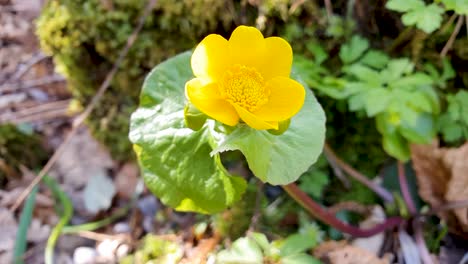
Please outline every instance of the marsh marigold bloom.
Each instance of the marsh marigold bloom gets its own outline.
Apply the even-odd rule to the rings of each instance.
[[[302,107],[305,97],[305,89],[301,84],[289,78],[292,64],[292,49],[288,42],[278,37],[272,37],[264,38],[261,32],[253,27],[239,26],[234,31],[228,41],[220,35],[212,34],[204,38],[196,48],[191,58],[191,65],[195,78],[186,83],[186,95],[188,99],[195,107],[208,116],[220,122],[230,126],[235,126],[241,120],[251,127],[259,130],[266,129],[278,129],[279,122],[287,120],[294,116]]]

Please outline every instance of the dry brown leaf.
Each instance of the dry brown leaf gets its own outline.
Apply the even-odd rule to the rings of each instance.
[[[444,161],[451,169],[451,178],[447,186],[447,191],[445,194],[445,199],[450,202],[454,201],[467,200],[468,198],[468,142],[466,144],[457,149],[451,149],[447,151],[444,157]],[[454,211],[455,214],[464,231],[464,232],[468,232],[468,208],[462,208]]]
[[[12,254],[15,242],[16,235],[17,229],[17,224],[12,213],[6,208],[0,207],[0,238],[1,236],[0,243],[0,263],[12,263],[12,259],[13,255]]]
[[[49,173],[55,178],[63,177],[63,186],[66,191],[72,191],[83,188],[92,176],[93,177],[96,175],[107,175],[107,170],[113,167],[113,162],[108,151],[101,146],[91,135],[87,129],[81,129],[71,140],[65,151],[57,161],[53,170]]]
[[[411,147],[413,166],[416,172],[419,193],[422,199],[429,203],[433,208],[447,203],[448,202],[468,200],[468,142],[458,148],[440,148],[436,142],[430,145],[412,145]],[[446,220],[451,230],[457,233],[468,233],[468,220],[467,218],[468,208],[459,209],[454,212],[442,212],[438,215]]]
[[[313,251],[313,255],[317,258],[322,259],[330,252],[337,250],[344,247],[348,245],[348,241],[344,240],[339,241],[331,240],[322,243],[316,247],[315,247]]]
[[[450,173],[444,165],[442,159],[443,151],[439,148],[437,142],[430,145],[412,145],[411,150],[413,165],[416,172],[419,194],[422,199],[434,206],[438,206],[445,202],[443,198],[446,192],[446,187],[447,183],[450,179]]]
[[[28,229],[27,237],[27,241],[37,243],[42,242],[47,240],[51,231],[51,227],[47,224],[43,225],[39,219],[33,218],[35,219],[32,219],[31,223]]]
[[[337,264],[390,264],[390,257],[379,258],[373,253],[361,248],[349,245],[348,246],[346,241],[328,241],[321,244],[314,249],[314,256],[326,263]]]

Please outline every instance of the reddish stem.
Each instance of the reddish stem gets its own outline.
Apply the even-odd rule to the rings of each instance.
[[[400,217],[395,217],[387,218],[384,222],[373,227],[369,229],[362,229],[348,224],[340,220],[334,215],[329,212],[316,202],[312,199],[305,193],[295,184],[291,182],[291,184],[282,186],[285,191],[296,201],[308,211],[311,215],[319,220],[324,222],[338,230],[342,232],[347,233],[355,237],[369,237],[399,225],[405,220]]]
[[[410,194],[406,177],[404,165],[401,161],[398,161],[398,171],[400,187],[401,192],[404,200],[407,206],[409,211],[412,216],[416,215],[417,211],[412,198]]]

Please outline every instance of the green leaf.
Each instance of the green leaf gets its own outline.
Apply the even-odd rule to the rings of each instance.
[[[190,52],[186,52],[166,61],[155,67],[146,79],[141,93],[140,106],[132,115],[129,136],[134,145],[145,182],[149,189],[167,205],[181,211],[194,211],[202,213],[213,213],[221,211],[239,199],[246,188],[246,183],[244,179],[229,175],[221,163],[219,155],[210,156],[210,152],[217,146],[217,142],[224,136],[214,130],[214,121],[210,120],[198,131],[194,131],[186,127],[184,123],[184,83],[193,77],[190,68]]]
[[[21,212],[19,223],[19,227],[16,236],[16,240],[15,242],[13,255],[14,263],[18,264],[20,263],[24,263],[23,256],[26,250],[27,246],[27,232],[32,219],[32,216],[35,205],[36,197],[38,190],[38,184],[32,190],[26,199],[25,204]]]
[[[371,67],[378,69],[381,69],[385,67],[389,61],[390,60],[389,56],[385,53],[380,51],[373,50],[369,50],[362,58],[359,62]]]
[[[329,182],[329,175],[320,170],[314,169],[313,169],[308,171],[303,175],[301,176],[300,181],[299,187],[305,192],[315,198],[320,198],[322,194],[323,189],[327,186]]]
[[[431,77],[425,74],[421,73],[415,73],[408,76],[401,77],[401,78],[389,84],[392,88],[413,88],[419,86],[426,85],[430,85],[434,82],[433,81]]]
[[[404,74],[408,74],[412,72],[414,68],[414,64],[407,58],[400,58],[398,59],[393,59],[388,63],[387,68],[382,71],[381,72],[381,79],[385,81],[383,82],[390,83],[391,83],[401,78]]]
[[[425,4],[422,0],[389,0],[386,4],[386,8],[390,9],[391,10],[402,12],[406,12],[411,10],[423,8]]]
[[[284,185],[295,181],[315,162],[322,151],[325,135],[325,116],[322,108],[313,95],[311,91],[307,89],[305,102],[303,107],[299,113],[291,119],[291,123],[289,128],[284,134],[276,136],[271,134],[266,131],[256,130],[245,125],[239,127],[226,137],[224,142],[211,153],[214,154],[221,152],[235,150],[239,150],[243,153],[247,160],[249,167],[256,177],[265,182],[275,185]]]
[[[442,14],[444,13],[444,9],[443,9],[436,4],[435,3],[415,9],[408,12],[402,16],[402,21],[406,26],[416,25],[417,28],[422,30],[427,33],[431,33],[440,27],[442,20]]]
[[[391,156],[401,161],[408,161],[410,157],[410,150],[408,144],[408,142],[398,133],[390,133],[386,134],[383,134],[383,147],[386,152]]]
[[[468,15],[468,1],[464,0],[441,0],[441,1],[445,6],[446,10],[451,10],[455,11],[455,13],[462,15]]]
[[[231,249],[227,250],[223,250],[217,254],[216,263],[223,264],[263,264],[263,256],[261,248],[257,244],[254,240],[248,237],[243,237],[236,240],[232,245]]]
[[[391,94],[387,89],[381,88],[375,88],[377,89],[372,89],[366,92],[365,95],[365,106],[366,112],[368,117],[372,117],[386,110],[386,109],[388,105],[392,99],[392,95]]]
[[[417,114],[414,120],[406,118],[409,116],[411,110],[407,108],[403,107],[402,110],[402,120],[401,125],[399,129],[400,132],[406,139],[412,143],[421,144],[427,144],[431,142],[435,136],[435,132],[436,128],[432,115],[424,113]]]
[[[293,234],[286,238],[280,248],[280,256],[284,257],[297,254],[302,253],[311,248],[317,245],[317,242],[315,238],[307,234]]]
[[[281,264],[321,264],[322,262],[315,258],[309,255],[303,253],[301,254],[293,255],[285,257],[281,259]]]
[[[314,55],[315,64],[319,65],[325,61],[328,57],[328,53],[325,51],[321,45],[315,42],[310,42],[306,44],[306,48]]]
[[[359,80],[378,86],[381,84],[380,76],[378,72],[368,67],[361,64],[352,64],[351,66],[347,67],[343,67],[345,72],[352,75],[356,76]]]
[[[344,44],[341,48],[339,53],[339,57],[340,57],[344,64],[349,64],[355,61],[360,57],[362,56],[365,51],[369,48],[369,44],[367,40],[366,39],[356,35],[352,37],[350,43]]]

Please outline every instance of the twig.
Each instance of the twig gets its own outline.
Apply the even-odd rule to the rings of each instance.
[[[423,264],[432,264],[433,262],[430,256],[430,254],[423,236],[422,228],[420,224],[417,219],[414,219],[413,224],[414,233],[416,245],[417,245],[419,253],[421,257]]]
[[[20,66],[17,72],[5,81],[5,83],[6,83],[19,80],[22,76],[28,72],[32,67],[33,66],[43,60],[44,59],[49,57],[41,52],[38,52],[38,53],[31,57],[25,64]]]
[[[324,0],[326,10],[328,19],[330,20],[333,15],[333,10],[332,5],[330,0]]]
[[[351,187],[351,183],[348,179],[343,172],[343,171],[339,165],[338,165],[336,160],[329,152],[325,151],[324,150],[324,154],[331,167],[333,171],[335,176],[342,182],[345,187],[349,189]],[[324,148],[330,148],[329,146],[325,146]]]
[[[123,60],[134,43],[143,26],[146,19],[152,10],[157,0],[149,0],[145,8],[144,12],[139,21],[138,24],[128,39],[125,46],[121,51],[117,60],[96,93],[84,111],[74,120],[72,129],[65,139],[46,164],[30,184],[20,196],[14,205],[9,210],[13,212],[17,209],[27,196],[34,186],[36,186],[55,163],[65,150],[72,137],[77,133],[78,129],[84,121],[89,115],[97,104],[109,86],[112,80]]]
[[[363,229],[353,226],[341,221],[334,215],[310,198],[310,197],[299,188],[293,183],[291,184],[282,186],[285,191],[297,202],[307,210],[312,216],[342,232],[349,234],[355,237],[369,237],[399,225],[405,221],[402,217],[393,217],[387,218],[384,222],[373,227],[368,229]]]
[[[398,174],[399,178],[400,188],[403,198],[410,213],[413,216],[417,214],[417,211],[410,193],[409,190],[408,184],[405,172],[404,164],[400,161],[399,160],[397,164],[398,170]]]
[[[19,81],[12,83],[6,83],[0,86],[0,93],[12,92],[14,91],[27,89],[35,87],[49,84],[58,82],[62,82],[66,80],[63,76],[56,74],[48,76],[32,80],[20,81]]]
[[[370,180],[338,157],[330,147],[329,145],[325,143],[324,148],[324,152],[327,157],[334,160],[338,166],[339,166],[349,175],[372,190],[378,195],[386,202],[393,202],[393,195],[388,191],[384,188]]]
[[[43,118],[44,116],[49,117],[54,116],[66,115],[68,106],[71,102],[70,98],[65,100],[57,101],[38,105],[21,110],[17,112],[8,112],[0,115],[0,123],[6,123],[11,122],[16,124],[28,121],[34,121]]]
[[[454,30],[449,38],[449,39],[446,44],[442,50],[440,54],[441,57],[444,58],[448,52],[452,47],[456,37],[458,34],[462,26],[463,22],[463,17],[461,14],[458,18],[456,26],[455,26]]]
[[[264,185],[263,182],[262,182],[258,180],[257,183],[257,190],[255,204],[254,212],[253,213],[249,227],[247,231],[248,234],[255,231],[256,229],[257,224],[261,214],[261,199],[263,195],[263,189]]]

